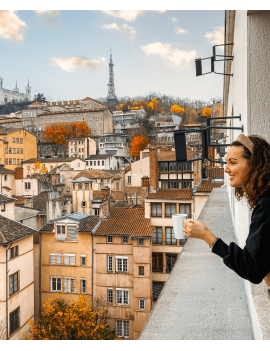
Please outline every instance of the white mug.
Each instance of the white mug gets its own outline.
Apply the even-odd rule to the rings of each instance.
[[[176,239],[185,239],[187,238],[184,233],[183,230],[184,223],[183,225],[184,220],[188,220],[188,215],[186,214],[173,214],[172,217],[174,231],[174,235]]]

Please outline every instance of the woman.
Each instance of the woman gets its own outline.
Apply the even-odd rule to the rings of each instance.
[[[256,136],[251,136],[247,137],[241,133],[236,141],[232,142],[229,150],[227,154],[227,164],[224,170],[229,175],[230,181],[230,186],[234,187],[236,199],[239,200],[245,196],[251,209],[253,209],[249,231],[245,246],[242,250],[237,244],[233,242],[228,245],[221,239],[215,236],[204,224],[199,221],[194,222],[185,220],[183,230],[186,236],[204,240],[209,245],[213,252],[222,258],[226,266],[233,270],[240,276],[255,284],[259,284],[270,271],[270,145],[263,138]]]

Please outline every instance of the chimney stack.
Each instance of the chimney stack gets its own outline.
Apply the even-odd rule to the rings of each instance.
[[[159,171],[158,156],[158,152],[157,148],[151,148],[153,149],[149,149],[150,168],[150,191],[156,192],[158,188]]]

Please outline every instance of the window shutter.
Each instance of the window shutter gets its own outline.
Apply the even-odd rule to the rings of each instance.
[[[70,265],[75,265],[75,254],[74,256],[70,256]]]
[[[70,241],[77,241],[77,235],[76,231],[77,227],[75,226],[69,226],[68,224],[67,229],[67,240]]]
[[[60,254],[55,255],[56,257],[56,264],[58,265],[62,265],[62,255]]]

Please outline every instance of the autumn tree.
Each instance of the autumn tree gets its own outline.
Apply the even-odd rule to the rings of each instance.
[[[129,150],[130,156],[134,156],[135,157],[139,160],[140,158],[140,151],[141,151],[148,145],[149,139],[147,136],[143,135],[137,135],[136,137],[135,135],[131,142],[131,147],[130,145]]]
[[[74,137],[83,137],[81,136],[91,137],[91,130],[88,126],[86,122],[81,122],[59,123],[54,123],[46,126],[44,131],[42,132],[44,141],[49,141],[47,142],[53,143],[57,145],[65,145],[67,144],[67,140]]]
[[[202,110],[202,115],[205,117],[210,117],[211,115],[211,109],[207,107]]]
[[[28,335],[28,340],[116,340],[118,339],[113,331],[110,330],[106,322],[108,317],[107,315],[107,311],[100,311],[94,312],[91,304],[89,304],[87,297],[80,295],[79,300],[69,304],[62,299],[61,295],[57,294],[51,299],[43,305],[44,310],[41,314],[39,322],[35,325],[33,321],[29,319],[30,329]]]
[[[171,112],[174,113],[179,113],[181,116],[185,111],[186,110],[178,105],[175,104],[171,106]]]
[[[47,171],[47,167],[45,166],[46,167],[41,166],[41,165],[40,161],[37,161],[34,165],[30,167],[30,170],[34,172],[34,173],[45,174]]]

